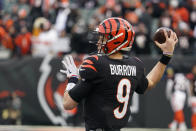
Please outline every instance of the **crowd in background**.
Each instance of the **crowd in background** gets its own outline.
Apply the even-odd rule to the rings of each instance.
[[[181,55],[196,55],[196,0],[0,0],[0,58],[7,58],[20,57],[28,55],[32,55],[34,57],[42,57],[50,53],[56,56],[72,52],[79,53],[89,53],[96,50],[96,46],[92,44],[89,44],[89,41],[94,39],[94,35],[91,33],[102,20],[109,17],[121,17],[126,19],[132,24],[136,34],[132,52],[138,55],[150,55],[159,54],[160,50],[154,46],[152,39],[153,34],[156,30],[158,28],[163,26],[171,28],[177,33],[179,40],[175,53]]]

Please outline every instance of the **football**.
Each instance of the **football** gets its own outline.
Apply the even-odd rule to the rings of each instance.
[[[153,36],[153,41],[156,41],[160,43],[161,44],[165,42],[166,40],[166,38],[164,34],[164,30],[166,30],[169,38],[172,30],[166,27],[161,27],[160,29],[159,27]]]

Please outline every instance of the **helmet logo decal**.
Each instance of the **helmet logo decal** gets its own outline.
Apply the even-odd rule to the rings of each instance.
[[[120,33],[120,34],[107,41],[108,42],[109,42],[122,36],[123,34],[124,33]]]
[[[128,42],[128,40],[126,41],[115,49],[111,52],[106,55],[110,55],[117,51],[122,47]]]
[[[117,25],[117,29],[116,34],[118,34],[120,26],[120,22],[119,19],[113,19],[115,20]]]
[[[106,26],[104,22],[103,25],[105,32],[106,34]]]
[[[110,27],[110,34],[112,31],[112,24],[110,20],[108,20]]]

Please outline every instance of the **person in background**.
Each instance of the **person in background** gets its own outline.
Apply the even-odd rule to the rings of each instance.
[[[185,103],[186,97],[186,93],[187,93],[189,97],[190,95],[189,83],[188,81],[183,73],[177,73],[175,74],[172,68],[168,68],[167,70],[167,74],[168,78],[166,85],[166,96],[167,98],[170,102],[172,109],[174,113],[174,116],[172,121],[169,125],[169,128],[174,131],[178,129],[178,131],[183,131],[187,130],[187,127],[184,118],[184,114],[183,110]]]
[[[14,92],[11,94],[12,101],[11,101],[10,116],[10,117],[12,121],[12,124],[21,125],[22,124],[21,121],[22,121],[21,118],[21,106],[22,102],[19,96]]]
[[[19,51],[18,50],[18,55],[21,56],[30,55],[31,53],[31,34],[32,33],[28,32],[28,30],[26,26],[22,26],[20,30],[21,30],[20,32],[16,37],[14,41],[16,45],[17,46]]]
[[[57,49],[53,47],[57,46],[58,42],[58,34],[56,30],[54,29],[49,20],[45,19],[43,23],[41,22],[40,28],[40,32],[39,29],[37,32],[38,36],[33,38],[32,45],[32,53],[33,57],[44,57],[48,54],[53,54],[51,55],[55,56],[59,53],[54,49]]]
[[[190,102],[192,110],[192,114],[191,123],[193,131],[196,131],[196,65],[193,65],[191,72],[192,73],[187,74],[187,78],[189,79],[190,83],[191,91],[191,95]]]

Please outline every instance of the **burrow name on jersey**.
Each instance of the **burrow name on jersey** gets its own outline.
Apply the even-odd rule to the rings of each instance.
[[[116,65],[110,64],[110,67],[111,75],[115,75],[130,76],[136,76],[136,66],[124,65]]]

